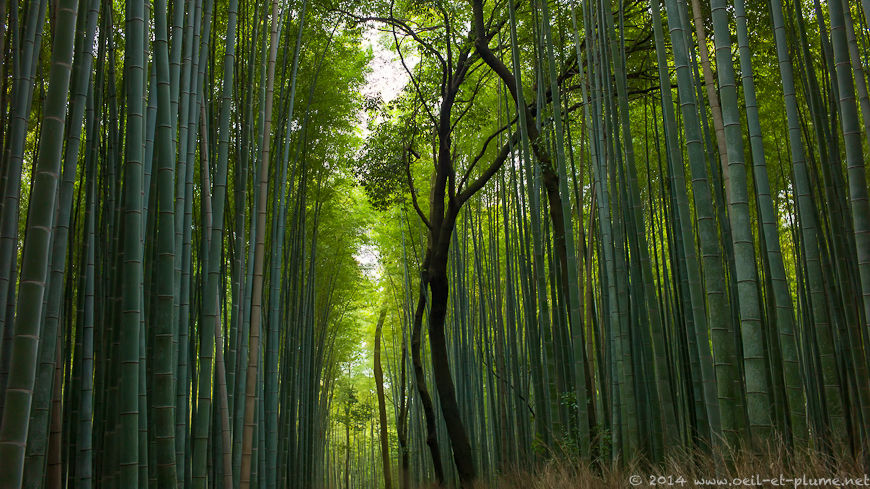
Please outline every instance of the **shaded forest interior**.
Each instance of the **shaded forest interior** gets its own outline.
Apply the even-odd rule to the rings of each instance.
[[[568,487],[627,487],[629,470],[655,475],[679,462],[687,472],[727,476],[747,457],[779,457],[757,467],[796,467],[810,459],[816,471],[870,473],[870,206],[866,162],[870,156],[870,0],[2,0],[0,18],[0,489],[84,488],[319,489],[450,487],[547,487],[561,473]],[[518,472],[532,478],[509,486]]]

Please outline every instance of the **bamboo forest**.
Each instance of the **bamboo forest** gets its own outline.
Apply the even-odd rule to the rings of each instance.
[[[870,486],[870,280],[870,0],[1,0],[0,5],[0,489],[311,489],[737,487]]]

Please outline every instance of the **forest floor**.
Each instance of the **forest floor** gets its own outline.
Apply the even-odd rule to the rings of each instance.
[[[708,455],[673,455],[660,465],[652,466],[636,462],[615,468],[583,465],[563,460],[546,463],[538,470],[519,469],[502,475],[491,481],[478,484],[475,489],[602,489],[649,488],[654,487],[698,489],[715,488],[794,488],[811,487],[834,488],[870,487],[870,475],[860,459],[847,455],[845,451],[834,450],[832,456],[810,451],[791,453],[780,447],[760,452],[745,450],[728,454],[723,457],[712,457]],[[437,486],[425,486],[420,489],[437,489]]]

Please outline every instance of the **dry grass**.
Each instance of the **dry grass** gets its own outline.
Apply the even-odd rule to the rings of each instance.
[[[662,464],[653,466],[637,461],[614,467],[594,467],[567,460],[551,461],[536,470],[519,470],[501,475],[490,482],[478,484],[477,489],[613,489],[662,487],[667,488],[735,488],[812,487],[845,488],[866,486],[870,480],[870,469],[854,457],[846,455],[830,457],[811,451],[788,452],[782,445],[772,444],[761,451],[727,451],[716,457],[705,454],[672,453]],[[863,484],[847,481],[848,478],[861,480]],[[825,479],[840,478],[839,484]],[[777,479],[776,484],[769,479]]]

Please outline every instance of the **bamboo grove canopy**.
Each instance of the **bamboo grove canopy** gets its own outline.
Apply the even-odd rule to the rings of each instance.
[[[771,444],[835,456],[870,457],[870,207],[865,161],[870,157],[870,0],[150,0],[3,0],[0,14],[0,488],[264,488],[413,487],[428,482],[469,487],[478,479],[560,458],[598,466],[663,462],[671,452],[760,451]]]

